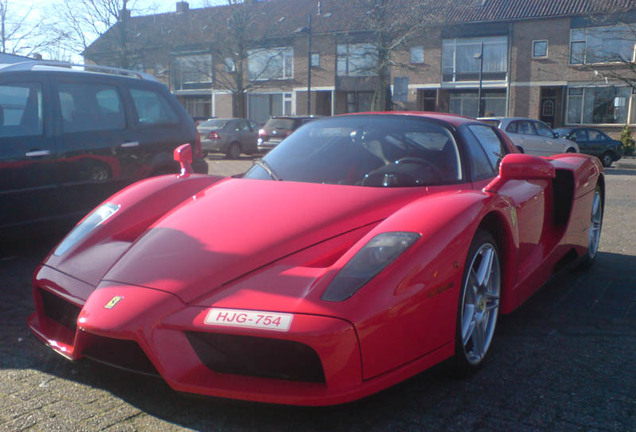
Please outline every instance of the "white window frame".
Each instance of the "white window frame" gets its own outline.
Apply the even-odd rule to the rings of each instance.
[[[352,44],[346,43],[337,45],[337,51],[336,70],[337,76],[360,77],[377,76],[377,60],[378,62],[377,47],[369,43],[356,43]]]
[[[549,41],[547,40],[533,40],[532,43],[532,58],[535,59],[543,59],[548,58],[549,52]],[[536,55],[536,48],[538,44],[542,44],[544,43],[545,45],[545,54],[541,55]]]
[[[424,62],[424,47],[422,46],[414,46],[410,48],[410,64],[423,64]]]
[[[213,56],[209,53],[199,53],[195,54],[187,54],[179,55],[174,58],[174,84],[175,90],[198,89],[205,88],[211,86],[213,82]],[[196,66],[191,68],[194,64]]]
[[[294,75],[293,65],[294,61],[294,51],[293,47],[275,47],[277,48],[255,49],[248,51],[247,61],[248,63],[248,80],[253,81],[286,80],[293,79]]]
[[[635,62],[636,34],[636,24],[619,24],[617,25],[574,28],[570,29],[570,47],[569,64],[575,65],[618,63],[622,61]],[[628,58],[612,58],[613,54],[620,56],[624,53],[610,53],[603,50],[601,54],[608,56],[605,60],[597,58],[591,58],[599,53],[594,52],[594,47],[598,47],[605,48],[610,47],[615,47],[621,42],[621,32],[630,40],[625,40],[625,45],[632,45],[626,47],[626,54]],[[600,42],[595,45],[591,44],[595,37],[602,41],[604,35],[607,35],[606,43]],[[575,58],[574,46],[579,46],[582,51],[580,54],[581,58]]]
[[[477,56],[483,42],[484,55],[482,80],[487,81],[506,82],[509,76],[508,63],[508,53],[509,43],[508,36],[488,36],[486,37],[444,39],[442,42],[442,81],[448,83],[477,81],[480,68],[480,60]],[[474,52],[470,63],[470,67],[466,70],[458,70],[458,49],[472,47]],[[502,62],[490,62],[489,51],[496,46],[503,46],[502,57]],[[502,74],[504,78],[496,79],[492,79],[491,74]],[[461,75],[474,75],[474,79],[461,79]],[[502,66],[500,69],[495,68],[498,63]],[[445,76],[451,76],[451,79],[445,79]]]

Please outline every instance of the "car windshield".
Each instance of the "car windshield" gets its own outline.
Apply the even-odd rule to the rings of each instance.
[[[200,128],[204,128],[214,130],[219,130],[224,128],[228,123],[228,121],[226,120],[213,119],[207,121],[200,124],[199,125]]]
[[[383,187],[425,186],[460,182],[462,178],[461,164],[456,143],[450,131],[439,123],[429,119],[391,115],[352,115],[313,121],[300,128],[257,163],[245,174],[244,178]]]
[[[265,129],[293,129],[294,127],[295,120],[293,119],[269,119],[265,125]]]

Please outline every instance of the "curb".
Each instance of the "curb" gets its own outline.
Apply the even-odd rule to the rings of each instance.
[[[613,167],[623,169],[636,169],[636,157],[631,156],[625,157],[625,156],[615,163],[614,161]]]

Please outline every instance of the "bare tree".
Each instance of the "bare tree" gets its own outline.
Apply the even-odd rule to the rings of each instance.
[[[0,52],[4,53],[17,54],[28,56],[42,49],[55,41],[51,38],[47,38],[44,34],[44,19],[32,20],[33,5],[23,12],[16,12],[15,4],[10,0],[0,0]]]
[[[137,0],[63,0],[55,6],[57,10],[58,22],[54,29],[56,34],[71,51],[77,55],[82,55],[95,40],[108,32],[112,46],[112,57],[109,61],[109,65],[127,68],[135,67],[131,46],[128,39],[129,35],[129,22],[131,15],[131,11],[139,13],[148,13],[153,8],[143,9],[137,8]]]
[[[370,110],[392,110],[392,105],[390,88],[391,82],[391,70],[397,68],[404,70],[413,69],[410,64],[399,59],[398,53],[406,47],[410,39],[423,35],[428,27],[432,27],[431,20],[427,20],[420,5],[415,2],[402,2],[391,0],[357,0],[357,4],[362,16],[362,27],[368,30],[371,36],[368,40],[374,48],[365,54],[371,58],[368,75],[377,77]]]

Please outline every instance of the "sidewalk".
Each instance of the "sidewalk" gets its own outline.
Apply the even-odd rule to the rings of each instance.
[[[636,157],[634,156],[624,156],[618,161],[614,162],[612,166],[615,168],[622,169],[636,169]]]

